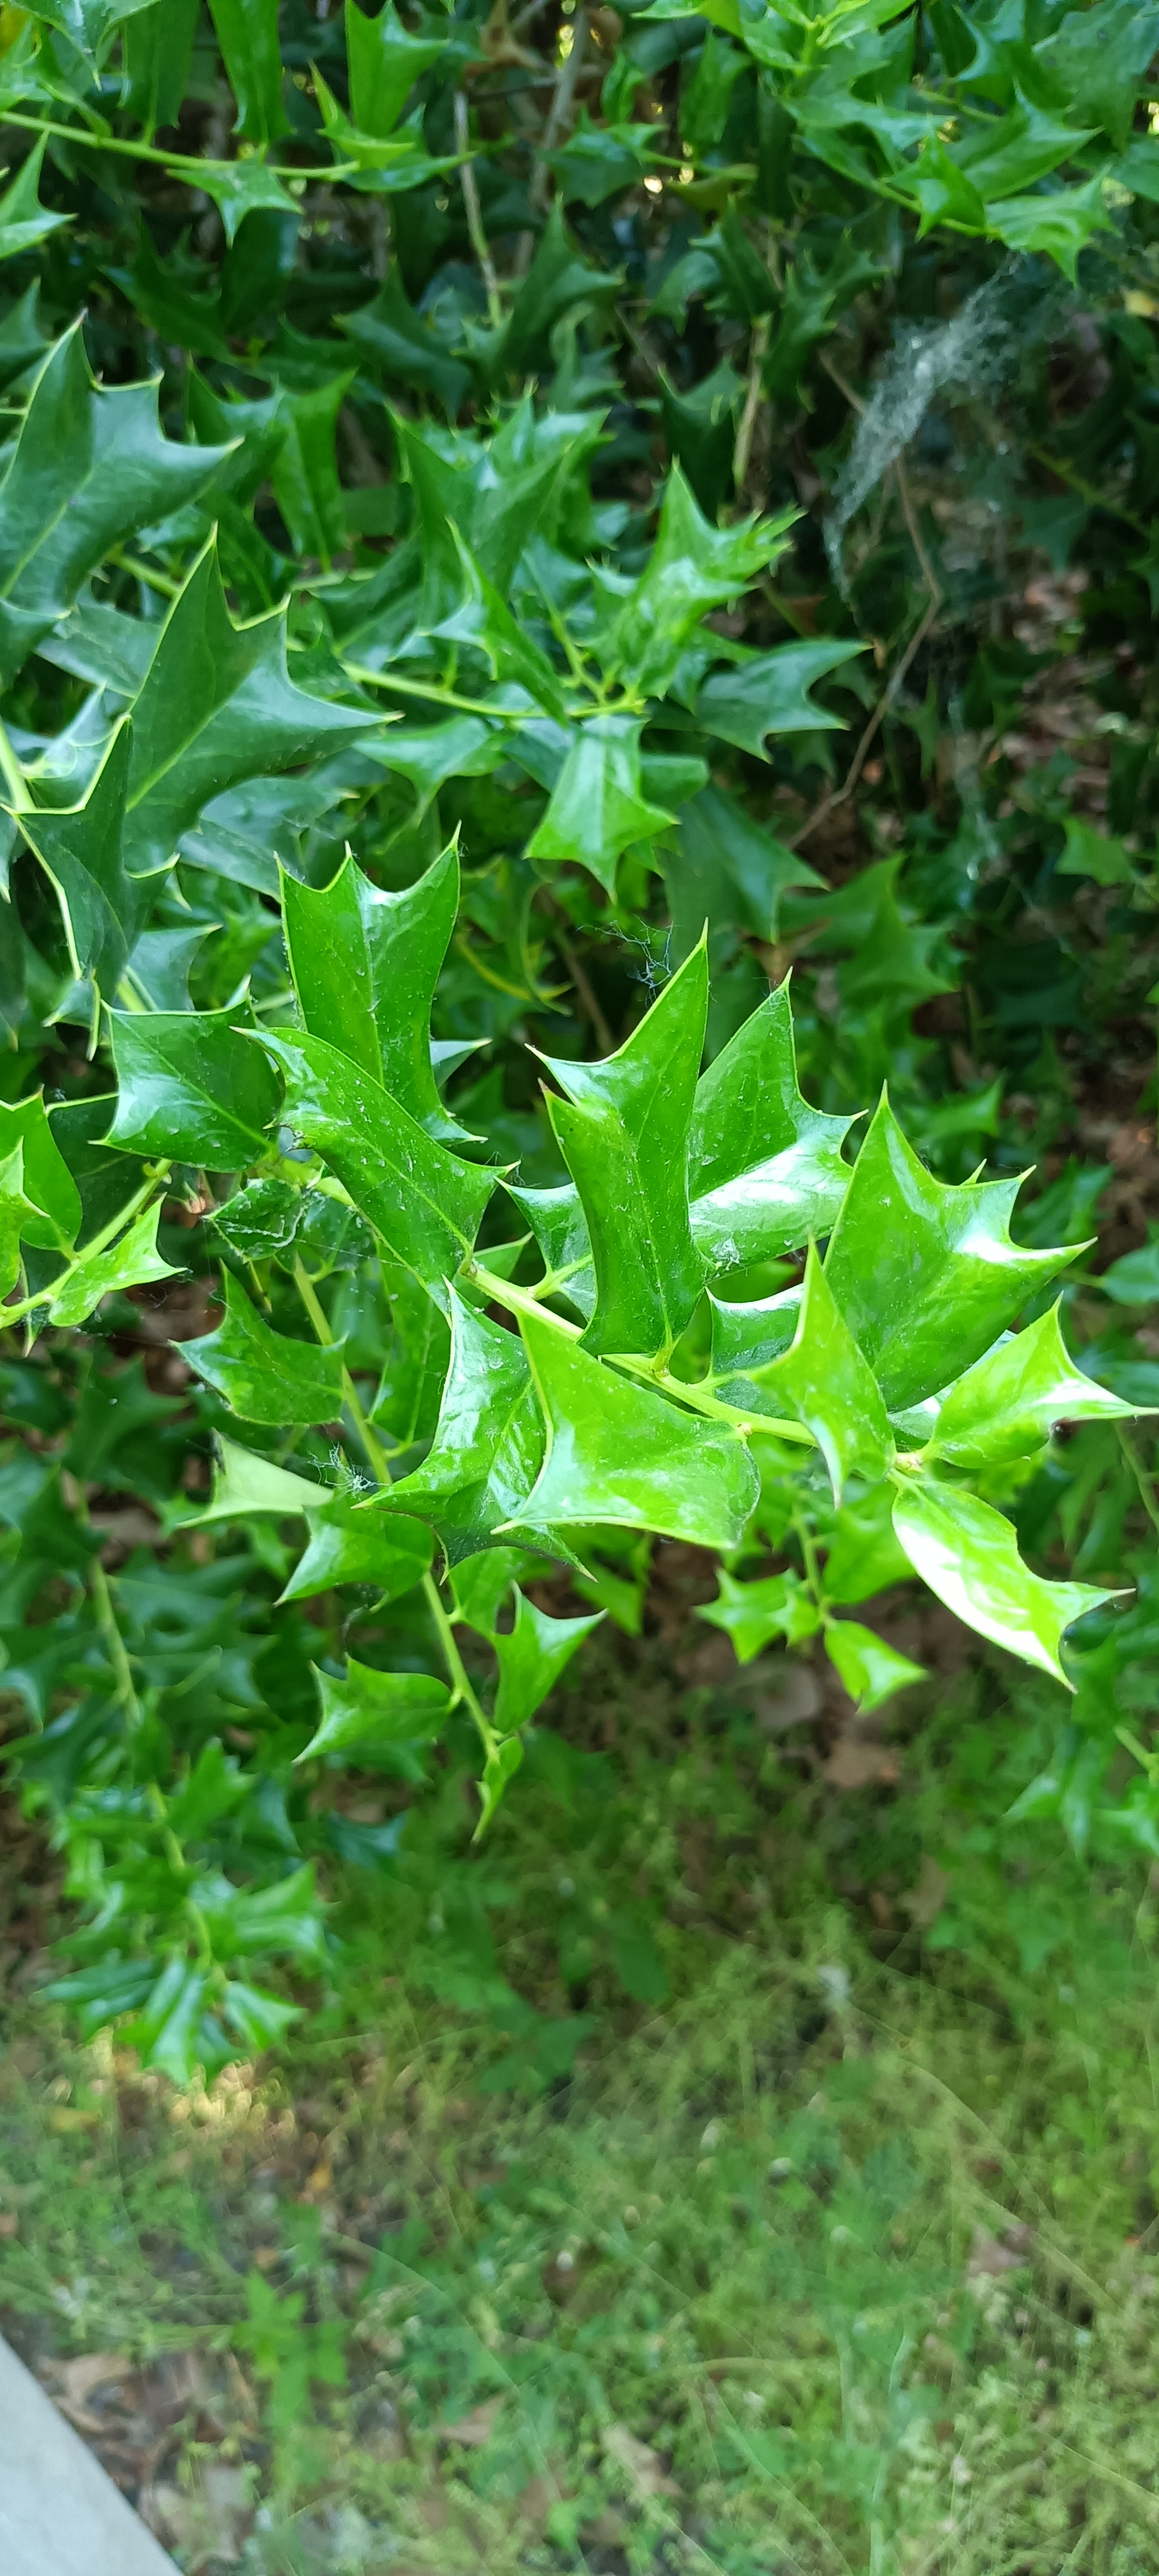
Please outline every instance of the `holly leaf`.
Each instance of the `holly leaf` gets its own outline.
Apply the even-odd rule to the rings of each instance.
[[[0,195],[0,259],[24,253],[60,227],[74,220],[70,214],[45,210],[39,202],[39,183],[48,138],[42,137],[33,147],[10,187]]]
[[[672,814],[647,802],[642,785],[640,751],[641,719],[622,715],[605,715],[587,719],[567,754],[544,815],[527,846],[528,858],[585,865],[613,899],[618,861],[624,849],[637,842],[649,841],[673,822]]]
[[[839,639],[817,639],[782,645],[726,670],[710,674],[701,684],[696,701],[696,719],[709,733],[763,760],[769,757],[765,747],[768,735],[843,729],[843,720],[814,702],[808,694],[815,682],[866,649],[863,643]]]
[[[987,204],[987,231],[1018,254],[1042,254],[1053,259],[1073,286],[1077,281],[1077,256],[1097,232],[1113,230],[1113,219],[1104,194],[1104,173],[1098,173],[1084,185]]]
[[[297,1134],[322,1155],[352,1201],[396,1259],[422,1283],[437,1305],[446,1309],[447,1283],[471,1249],[499,1172],[460,1161],[416,1123],[405,1108],[360,1066],[320,1038],[262,1031],[260,1042],[285,1073],[285,1118]]]
[[[892,1525],[892,1487],[884,1480],[866,1494],[844,1503],[834,1519],[824,1571],[824,1593],[830,1603],[855,1605],[912,1576],[913,1570]]]
[[[707,611],[736,598],[785,548],[788,530],[800,513],[793,509],[770,521],[751,518],[724,529],[714,528],[702,513],[678,464],[667,480],[656,541],[643,571],[616,614],[599,648],[608,673],[622,673],[635,695],[663,697],[672,681],[682,656]]]
[[[436,396],[449,420],[456,419],[471,389],[471,370],[448,352],[428,322],[408,301],[396,266],[392,267],[376,299],[336,318],[339,328],[353,340],[363,366],[381,375],[392,388],[401,384]]]
[[[108,1142],[210,1171],[235,1172],[259,1161],[271,1148],[267,1129],[278,1111],[280,1095],[277,1078],[261,1052],[239,1029],[237,1007],[204,1013],[108,1012],[119,1091],[115,1116],[108,1133]]]
[[[83,1223],[80,1192],[53,1133],[42,1094],[36,1093],[14,1102],[0,1102],[0,1162],[11,1172],[12,1158],[19,1151],[22,1163],[15,1181],[28,1213],[22,1229],[29,1244],[49,1250],[70,1250]]]
[[[564,1619],[553,1618],[530,1602],[516,1585],[514,1625],[508,1632],[492,1632],[490,1639],[499,1665],[499,1681],[491,1722],[499,1733],[507,1735],[525,1724],[553,1688],[584,1639],[601,1622],[603,1614]]]
[[[63,1328],[82,1324],[109,1293],[180,1275],[178,1268],[163,1259],[155,1242],[161,1207],[157,1202],[139,1215],[118,1243],[107,1249],[82,1255],[58,1283],[51,1283],[44,1291],[49,1323]]]
[[[231,1272],[223,1270],[222,1283],[225,1311],[221,1324],[210,1334],[174,1344],[197,1374],[221,1395],[240,1419],[270,1426],[328,1423],[340,1418],[343,1400],[343,1359],[341,1347],[304,1343],[275,1332],[260,1316]]]
[[[739,1664],[749,1664],[775,1637],[783,1637],[788,1645],[800,1644],[816,1633],[821,1618],[807,1586],[791,1571],[751,1581],[739,1581],[722,1567],[718,1569],[719,1594],[716,1602],[698,1606],[696,1615],[729,1636]]]
[[[263,210],[300,216],[300,209],[278,174],[260,158],[244,158],[225,166],[207,167],[199,175],[199,186],[213,199],[221,213],[227,244],[232,246],[240,226],[250,212]]]
[[[240,139],[263,145],[292,131],[282,103],[282,70],[278,28],[278,0],[210,0],[210,12],[226,73],[238,109],[234,130]]]
[[[154,5],[154,0],[28,0],[28,13],[57,30],[93,65],[99,62],[121,22]]]
[[[573,308],[586,305],[598,313],[619,294],[622,282],[619,274],[587,262],[566,227],[558,201],[550,211],[529,270],[515,296],[507,320],[484,351],[488,373],[494,380],[501,374],[525,376],[547,345],[554,325]]]
[[[456,849],[448,846],[415,884],[396,892],[375,887],[349,856],[338,876],[321,891],[282,873],[283,920],[291,970],[305,1027],[361,1066],[434,1138],[461,1139],[465,1131],[444,1109],[431,1062],[430,1017],[436,984],[455,924],[459,900],[459,868]]]
[[[830,1243],[825,1269],[834,1297],[868,1360],[891,1412],[905,1408],[943,1387],[982,1356],[1045,1280],[1075,1258],[1080,1246],[1032,1252],[1012,1242],[1008,1226],[1021,1179],[946,1185],[927,1172],[903,1134],[884,1095],[858,1157]]]
[[[119,725],[82,803],[61,811],[39,808],[20,811],[16,818],[23,837],[34,852],[56,892],[73,971],[79,981],[90,978],[104,996],[116,993],[149,913],[154,890],[148,881],[130,877],[124,863],[124,830],[131,755],[131,727]]]
[[[319,1670],[317,1677],[322,1705],[322,1719],[313,1737],[296,1759],[300,1763],[326,1753],[385,1755],[401,1748],[434,1740],[451,1708],[451,1694],[444,1682],[423,1673],[383,1672],[348,1659],[344,1678],[339,1679]]]
[[[271,476],[275,497],[290,534],[296,554],[317,556],[324,570],[348,541],[345,498],[338,473],[336,442],[338,418],[355,377],[352,372],[333,376],[326,382],[283,397],[283,435],[273,458]]]
[[[301,765],[381,728],[380,716],[319,698],[293,686],[287,671],[284,610],[240,628],[228,616],[215,547],[211,541],[194,564],[165,621],[133,712],[132,749],[124,857],[133,876],[164,867],[208,801],[242,780]],[[0,515],[2,519],[5,486],[0,487]]]
[[[893,1441],[884,1401],[875,1379],[837,1304],[813,1243],[809,1246],[803,1290],[793,1340],[780,1356],[743,1365],[737,1377],[714,1383],[719,1397],[742,1410],[800,1422],[818,1441],[838,1503],[850,1475],[859,1474],[872,1483],[880,1479],[893,1458]],[[744,1311],[733,1308],[734,1319]]]
[[[874,1710],[901,1689],[927,1677],[925,1669],[908,1659],[863,1625],[854,1622],[826,1620],[823,1646],[847,1692],[856,1701],[859,1713]]]
[[[525,1315],[520,1326],[549,1435],[544,1465],[519,1514],[521,1523],[567,1526],[603,1522],[644,1529],[705,1546],[728,1548],[738,1544],[759,1492],[758,1472],[743,1442],[726,1429],[680,1409],[652,1389],[626,1380],[578,1345],[564,1329]]]
[[[483,1773],[479,1782],[481,1810],[475,1838],[479,1839],[492,1821],[510,1780],[521,1765],[524,1755],[523,1739],[517,1733],[505,1737],[497,1744],[488,1748]]]
[[[826,1232],[834,1221],[852,1176],[840,1150],[852,1120],[812,1110],[798,1086],[789,989],[786,981],[753,1012],[702,1075],[697,1086],[689,1143],[689,1181],[692,1237],[712,1276],[772,1257]]]
[[[553,1283],[550,1291],[541,1285],[538,1294],[554,1293],[556,1286],[588,1321],[594,1312],[597,1294],[590,1239],[579,1193],[572,1183],[548,1189],[535,1189],[505,1180],[503,1187],[531,1228],[545,1265],[545,1279]]]
[[[396,1513],[388,1520],[368,1510],[356,1495],[339,1492],[321,1509],[306,1509],[308,1545],[279,1597],[280,1604],[316,1596],[336,1585],[372,1586],[380,1604],[400,1598],[417,1586],[430,1567],[433,1550],[432,1531],[421,1521]]]
[[[688,1141],[704,1040],[708,995],[707,959],[703,942],[667,984],[621,1049],[595,1065],[543,1057],[568,1097],[548,1097],[548,1114],[583,1205],[595,1268],[598,1298],[584,1341],[594,1351],[667,1358],[692,1314],[703,1283],[704,1265],[692,1241],[688,1208]]]
[[[0,1152],[0,1297],[6,1297],[19,1276],[22,1261],[21,1240],[39,1220],[39,1213],[26,1195],[23,1185],[23,1146],[19,1138],[7,1152]]]
[[[770,942],[778,938],[781,897],[793,887],[821,888],[824,882],[806,862],[750,817],[728,792],[709,784],[680,809],[676,833],[664,854],[664,873],[677,955],[686,954],[699,938],[706,920],[711,931],[735,924]]]
[[[284,2040],[293,2023],[302,2018],[302,2008],[288,2004],[262,1989],[237,1980],[226,1980],[221,2005],[223,2019],[248,2052],[255,2057]]]
[[[331,1489],[279,1466],[275,1462],[218,1434],[211,1503],[181,1525],[192,1528],[256,1516],[283,1519],[323,1511],[331,1499]]]
[[[440,34],[432,37],[412,35],[399,16],[393,0],[386,0],[375,16],[369,16],[348,0],[345,22],[351,113],[355,127],[367,137],[382,138],[392,135],[417,80],[440,60],[447,48],[448,39]]]
[[[1041,1446],[1059,1421],[1128,1418],[1135,1410],[1075,1368],[1062,1340],[1058,1306],[984,1356],[944,1394],[928,1455],[964,1468],[979,1468],[1030,1454]]]
[[[451,1564],[457,1564],[486,1545],[498,1527],[511,1528],[524,1521],[523,1501],[540,1468],[545,1437],[521,1340],[467,1304],[452,1287],[450,1293],[451,1355],[437,1423],[426,1460],[415,1472],[401,1478],[377,1499],[380,1506],[417,1513],[432,1521]],[[550,1539],[543,1542],[551,1555],[560,1552]],[[533,1545],[537,1534],[527,1534],[527,1544]]]
[[[937,134],[927,134],[915,163],[903,167],[894,174],[893,185],[912,199],[920,211],[918,238],[923,239],[936,224],[949,222],[968,231],[985,232],[987,219],[984,199],[967,172],[961,169]]]
[[[35,645],[72,605],[88,575],[110,550],[141,525],[160,520],[196,497],[225,458],[226,449],[196,447],[163,439],[158,425],[156,383],[98,390],[91,378],[79,322],[50,349],[37,376],[0,491],[0,686],[8,686]]]
[[[978,1633],[1073,1688],[1060,1660],[1060,1643],[1068,1625],[1119,1594],[1077,1583],[1051,1583],[1035,1575],[1020,1557],[1013,1528],[998,1510],[965,1490],[929,1479],[907,1481],[894,1500],[893,1514],[896,1533],[912,1565],[936,1596]]]
[[[122,2043],[135,2049],[143,2067],[155,2067],[180,2089],[190,2087],[202,2057],[202,2007],[207,1981],[206,1974],[188,1962],[184,1956],[172,1956],[149,1992],[140,2014],[119,2033]]]

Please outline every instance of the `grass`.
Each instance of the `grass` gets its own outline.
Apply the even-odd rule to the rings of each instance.
[[[461,1782],[409,1828],[395,1870],[349,1876],[334,1985],[284,2064],[228,2072],[206,2096],[178,2100],[107,2042],[78,2049],[34,1997],[40,1961],[16,1978],[0,2080],[0,2300],[7,2329],[40,2364],[190,2571],[239,2566],[256,2576],[692,2572],[705,2576],[1113,2576],[1159,2568],[1159,2247],[1153,2042],[1156,1924],[1148,1877],[1079,1866],[1048,1829],[1001,1823],[1058,1724],[1058,1694],[1031,1685],[1004,1702],[991,1672],[962,1672],[894,1749],[899,1781],[838,1795],[794,1735],[763,1732],[758,1695],[689,1689],[653,1658],[617,1654],[537,1741],[523,1783],[481,1859],[464,1858]],[[109,2354],[103,2385],[75,2363]]]

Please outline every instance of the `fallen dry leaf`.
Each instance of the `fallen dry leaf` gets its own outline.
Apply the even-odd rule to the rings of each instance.
[[[897,1781],[898,1769],[896,1757],[891,1750],[877,1743],[864,1741],[853,1735],[843,1735],[838,1737],[822,1767],[826,1779],[838,1789],[853,1790],[878,1782],[889,1784]]]
[[[994,2279],[1025,2266],[1030,2235],[1030,2230],[1018,2229],[1019,2236],[1024,2240],[1017,2250],[1010,2245],[1002,2243],[981,2226],[974,2228],[971,2252],[965,2275],[967,2286],[976,2294]]]
[[[641,2503],[659,2494],[674,2494],[679,2492],[675,2481],[665,2473],[658,2453],[636,2438],[624,2424],[616,2423],[603,2429],[601,2440],[605,2455],[624,2471],[635,2500]]]
[[[438,2438],[444,2442],[453,2442],[469,2447],[483,2447],[489,2439],[504,2402],[501,2396],[479,2404],[454,2424],[438,2427]]]
[[[901,1896],[900,1903],[909,1915],[916,1929],[928,1930],[941,1911],[949,1891],[949,1879],[938,1863],[929,1855],[922,1855],[917,1881],[911,1890]]]

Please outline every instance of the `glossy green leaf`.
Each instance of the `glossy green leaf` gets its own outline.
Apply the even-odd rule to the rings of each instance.
[[[838,1213],[851,1177],[840,1148],[852,1121],[813,1110],[799,1091],[788,986],[783,983],[745,1022],[702,1075],[697,1087],[690,1142],[689,1181],[693,1238],[713,1275],[773,1257],[827,1231]]]
[[[234,131],[245,141],[261,144],[275,140],[291,131],[282,102],[282,72],[278,30],[278,0],[210,0],[210,12],[228,79],[238,107]]]
[[[339,326],[352,340],[365,367],[380,374],[389,386],[405,385],[434,395],[450,420],[458,417],[471,386],[471,370],[448,353],[426,319],[408,301],[396,268],[392,268],[375,300],[335,317]]]
[[[254,157],[238,160],[226,166],[206,170],[199,182],[221,212],[227,243],[232,245],[242,222],[250,212],[270,211],[297,216],[299,209],[284,182],[263,160]]]
[[[200,8],[199,0],[166,0],[166,7],[150,6],[129,17],[122,28],[121,48],[124,82],[122,105],[124,114],[143,128],[147,137],[176,121],[186,93]]]
[[[595,1065],[543,1058],[568,1097],[548,1099],[549,1116],[583,1204],[595,1267],[598,1300],[584,1339],[591,1350],[667,1358],[691,1317],[703,1283],[703,1264],[693,1244],[688,1215],[687,1145],[704,1039],[708,989],[706,952],[700,945],[666,986],[619,1051]]]
[[[545,1266],[545,1275],[559,1282],[559,1290],[588,1321],[594,1312],[597,1292],[590,1237],[579,1194],[573,1183],[546,1189],[533,1189],[507,1181],[503,1186],[531,1228]]]
[[[489,1748],[479,1786],[481,1809],[477,1835],[481,1835],[491,1823],[508,1785],[524,1759],[524,1744],[518,1733],[506,1736],[496,1745]]]
[[[119,23],[154,5],[154,0],[29,0],[30,13],[61,33],[81,53],[94,62],[105,52]]]
[[[500,1527],[524,1522],[523,1502],[539,1471],[545,1438],[521,1339],[478,1312],[452,1290],[450,1296],[451,1358],[429,1456],[415,1472],[398,1480],[379,1500],[383,1505],[431,1518],[452,1564],[477,1553]]]
[[[1111,1591],[1082,1584],[1048,1582],[1033,1573],[1020,1557],[1013,1528],[1000,1512],[964,1489],[929,1479],[906,1481],[894,1501],[894,1524],[899,1540],[917,1573],[943,1602],[978,1633],[1073,1687],[1059,1657],[1064,1630],[1087,1612],[1118,1596]]]
[[[707,920],[710,930],[734,922],[767,942],[777,939],[782,895],[793,887],[818,887],[823,883],[813,868],[746,813],[743,807],[720,787],[710,784],[681,808],[674,845],[664,851],[664,871],[677,955],[686,954],[699,938]]]
[[[792,1571],[754,1580],[739,1581],[722,1567],[718,1569],[719,1599],[697,1608],[697,1616],[729,1635],[739,1664],[749,1664],[774,1638],[783,1638],[788,1646],[802,1643],[817,1632],[821,1617],[808,1589]]]
[[[853,1606],[912,1576],[913,1570],[898,1539],[892,1516],[893,1488],[885,1479],[867,1493],[845,1502],[835,1517],[824,1567],[824,1590],[828,1602]]]
[[[292,1339],[274,1331],[261,1317],[232,1273],[223,1269],[222,1283],[225,1311],[221,1324],[209,1334],[175,1345],[198,1375],[218,1392],[241,1419],[269,1426],[334,1422],[340,1417],[343,1399],[343,1361],[341,1349]]]
[[[499,1682],[491,1723],[505,1735],[523,1726],[552,1690],[586,1636],[601,1623],[602,1614],[566,1619],[554,1618],[538,1608],[516,1586],[514,1623],[510,1631],[493,1634],[491,1640],[499,1665]]]
[[[1104,194],[1103,177],[1100,172],[1086,184],[1042,195],[1036,194],[987,204],[988,229],[1012,251],[1024,255],[1038,254],[1051,258],[1073,285],[1077,282],[1077,257],[1096,234],[1113,230],[1113,219]]]
[[[393,0],[387,0],[374,16],[367,15],[354,0],[346,0],[345,21],[351,112],[355,126],[368,137],[387,137],[393,133],[416,81],[438,61],[446,49],[446,40],[439,36],[413,36],[399,16]]]
[[[527,846],[530,858],[555,862],[573,862],[587,867],[610,895],[614,895],[617,864],[624,850],[634,843],[651,840],[670,825],[674,817],[645,799],[640,770],[640,720],[620,715],[603,715],[588,719],[568,753],[552,793],[548,809]]]
[[[443,1140],[461,1138],[464,1131],[445,1110],[435,1082],[430,1045],[430,1019],[435,988],[454,927],[459,899],[459,865],[455,847],[448,847],[416,883],[395,893],[375,886],[349,857],[331,885],[318,891],[284,874],[282,891],[286,940],[295,987],[306,1029],[329,1042],[374,1078],[430,1134]]]
[[[905,1657],[870,1630],[856,1622],[828,1620],[825,1625],[824,1642],[826,1652],[846,1690],[864,1713],[875,1709],[900,1690],[927,1677],[924,1668]]]
[[[517,1579],[530,1580],[536,1571],[536,1560],[523,1548],[495,1546],[456,1563],[451,1576],[455,1620],[470,1626],[490,1642],[495,1632],[501,1608]]]
[[[1021,1182],[1016,1180],[946,1185],[927,1173],[883,1098],[865,1139],[831,1239],[825,1270],[834,1296],[873,1370],[891,1410],[903,1408],[942,1388],[983,1354],[1048,1278],[1075,1257],[1077,1247],[1032,1252],[1012,1242],[1008,1225]]]
[[[109,1012],[119,1089],[116,1114],[108,1136],[112,1143],[213,1171],[231,1172],[248,1167],[268,1152],[271,1140],[266,1131],[278,1113],[279,1082],[259,1048],[241,1032],[239,1008],[203,1013]]]
[[[22,1258],[21,1245],[31,1226],[37,1224],[39,1213],[26,1194],[23,1185],[23,1144],[18,1138],[7,1152],[0,1152],[0,1297],[7,1297],[19,1276]]]
[[[50,211],[42,207],[39,200],[39,185],[46,145],[43,137],[28,155],[11,185],[0,194],[0,259],[25,253],[61,226],[74,220],[68,213]]]
[[[108,1249],[82,1255],[57,1289],[50,1285],[45,1291],[49,1322],[60,1327],[77,1325],[89,1318],[106,1294],[179,1275],[177,1267],[164,1260],[155,1242],[161,1209],[156,1203],[137,1217],[120,1241]]]
[[[22,1166],[18,1179],[29,1213],[23,1232],[28,1243],[47,1249],[69,1249],[75,1241],[82,1224],[82,1205],[79,1190],[54,1134],[41,1093],[35,1093],[15,1102],[0,1102],[0,1162],[9,1163],[17,1147],[21,1148]]]
[[[320,1038],[262,1033],[261,1043],[285,1072],[285,1120],[304,1141],[317,1149],[391,1254],[418,1278],[438,1304],[445,1307],[448,1282],[470,1250],[498,1175],[494,1169],[460,1162],[411,1118],[408,1112],[365,1071]]]
[[[987,1354],[949,1389],[942,1401],[929,1454],[963,1468],[979,1468],[1032,1453],[1048,1438],[1056,1422],[1127,1418],[1134,1409],[1075,1368],[1062,1338],[1057,1307]]]
[[[449,1360],[450,1342],[447,1320],[412,1274],[386,1262],[380,1262],[380,1271],[390,1307],[390,1327],[372,1411],[373,1426],[400,1452],[433,1435]]]
[[[192,1518],[195,1526],[241,1520],[254,1515],[284,1518],[315,1514],[325,1508],[331,1499],[330,1489],[277,1465],[274,1461],[218,1435],[211,1504]]]
[[[336,1585],[353,1584],[373,1587],[380,1601],[392,1601],[414,1588],[430,1568],[433,1550],[432,1532],[423,1522],[396,1514],[389,1518],[369,1511],[357,1496],[337,1493],[323,1510],[307,1510],[308,1545],[279,1597],[280,1603],[312,1597]]]
[[[706,611],[734,599],[783,551],[795,510],[767,522],[755,518],[718,530],[704,517],[678,464],[668,477],[656,540],[646,566],[611,626],[605,650],[608,667],[622,673],[636,697],[662,696],[670,685],[685,650]]]
[[[782,1420],[799,1420],[812,1434],[821,1449],[837,1501],[851,1475],[858,1474],[873,1482],[883,1475],[893,1455],[893,1441],[883,1398],[871,1371],[835,1301],[814,1245],[810,1244],[795,1337],[781,1356],[746,1367],[741,1375],[718,1386],[717,1391],[729,1403]]]
[[[445,1683],[425,1674],[384,1672],[349,1660],[342,1680],[320,1671],[317,1675],[323,1714],[315,1735],[297,1758],[299,1762],[327,1753],[381,1754],[403,1745],[432,1740],[439,1732],[451,1706],[451,1695]]]
[[[683,1411],[647,1387],[626,1380],[582,1348],[562,1330],[524,1316],[521,1330],[549,1433],[545,1463],[519,1517],[527,1525],[606,1523],[647,1529],[707,1546],[731,1547],[738,1544],[760,1488],[757,1471],[744,1444],[727,1429]]]
[[[116,732],[82,803],[70,809],[21,811],[19,829],[41,863],[57,894],[74,974],[80,979],[90,977],[106,998],[115,995],[148,914],[155,889],[145,880],[130,877],[124,863],[124,824],[131,752],[131,728],[123,724]]]
[[[222,460],[223,450],[199,448],[164,439],[158,425],[156,384],[97,389],[90,374],[79,323],[50,348],[36,380],[0,490],[0,684],[7,686],[35,645],[76,598],[88,574],[114,546],[142,524],[163,517],[197,496]]]
[[[697,722],[713,735],[761,759],[767,759],[767,736],[840,729],[844,721],[815,702],[808,693],[816,681],[866,649],[861,643],[837,639],[817,639],[782,645],[727,670],[711,674],[701,685],[696,702]]]
[[[336,444],[339,417],[354,379],[353,373],[331,377],[326,383],[289,394],[283,402],[283,434],[273,458],[271,476],[275,497],[298,555],[317,557],[325,570],[348,542],[345,501],[339,477]]]
[[[287,674],[284,610],[246,626],[235,626],[228,614],[214,547],[210,545],[194,564],[166,619],[133,713],[133,737],[124,862],[135,876],[168,864],[180,838],[212,798],[243,779],[306,762],[380,728],[373,712],[335,704],[296,688]],[[6,488],[0,485],[0,519]]]

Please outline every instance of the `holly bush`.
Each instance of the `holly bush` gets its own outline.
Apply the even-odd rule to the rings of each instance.
[[[5,1306],[2,1611],[12,1771],[67,1853],[75,1965],[50,1990],[180,2081],[279,2039],[298,2010],[267,1974],[326,1965],[326,1874],[392,1863],[409,1802],[476,1775],[464,1831],[485,1832],[520,1766],[527,1727],[598,1619],[638,1629],[657,1537],[715,1553],[720,1596],[703,1611],[745,1661],[818,1639],[853,1702],[870,1711],[921,1674],[856,1611],[915,1576],[973,1630],[1079,1692],[1031,1805],[1159,1852],[1159,1787],[1146,1743],[1155,1496],[1129,1417],[1159,1394],[1130,1325],[1159,1285],[1141,1197],[1109,1269],[1092,1244],[1109,1171],[1060,1152],[1098,1075],[1142,1102],[1155,974],[1152,496],[1159,490],[1159,140],[1147,89],[1159,8],[796,2],[361,10],[357,0],[45,0],[0,12],[4,414],[0,539],[4,920],[0,1239]],[[350,1767],[395,1796],[387,1821],[351,1818],[332,1791]],[[1072,1357],[1062,1307],[1094,1338]]]

